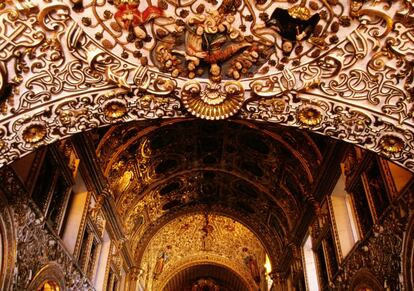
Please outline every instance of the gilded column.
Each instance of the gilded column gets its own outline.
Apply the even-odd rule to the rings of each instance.
[[[126,290],[129,290],[134,291],[138,290],[138,280],[140,276],[142,273],[142,269],[141,269],[137,267],[131,267],[129,270],[128,275],[127,286]]]

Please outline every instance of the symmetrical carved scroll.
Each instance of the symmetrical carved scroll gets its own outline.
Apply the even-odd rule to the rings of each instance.
[[[81,131],[113,123],[156,118],[172,118],[192,115],[207,119],[220,119],[232,116],[305,128],[353,143],[382,154],[410,169],[414,169],[412,136],[413,132],[413,23],[412,2],[350,1],[345,2],[303,1],[299,4],[270,1],[229,0],[204,2],[199,0],[186,2],[164,1],[141,3],[134,1],[84,1],[64,3],[33,2],[5,3],[0,9],[0,37],[1,41],[0,68],[0,100],[3,116],[0,123],[0,164],[4,165],[40,146]]]

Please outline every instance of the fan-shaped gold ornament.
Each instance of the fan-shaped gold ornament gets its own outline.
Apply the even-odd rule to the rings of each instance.
[[[187,110],[193,115],[202,119],[213,120],[225,119],[230,117],[237,113],[240,109],[244,100],[244,90],[242,86],[239,82],[232,81],[226,82],[223,86],[216,84],[206,84],[204,89],[198,81],[190,81],[183,86],[182,95],[182,101]]]

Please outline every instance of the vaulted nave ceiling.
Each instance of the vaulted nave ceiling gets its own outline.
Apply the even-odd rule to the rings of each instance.
[[[343,154],[344,145],[326,137],[275,125],[242,121],[208,121],[184,120],[123,124],[97,130],[88,135],[96,149],[96,158],[102,171],[110,186],[116,208],[135,261],[148,273],[154,268],[160,253],[168,254],[169,262],[161,281],[154,280],[154,284],[165,284],[171,276],[177,275],[173,270],[189,267],[184,263],[204,261],[224,266],[232,270],[239,270],[238,274],[243,278],[251,278],[243,274],[245,267],[244,258],[252,256],[262,265],[268,255],[274,268],[283,268],[283,264],[290,260],[290,244],[307,231],[302,221],[317,211],[318,203],[332,186],[331,182],[339,172],[339,163]],[[205,251],[205,239],[211,235],[214,239],[214,249]]]
[[[316,143],[308,134],[272,126],[257,126],[245,122],[215,123],[196,121],[183,121],[172,123],[167,123],[161,127],[141,131],[133,124],[114,127],[106,133],[98,147],[98,155],[105,174],[111,184],[119,211],[128,234],[135,235],[137,231],[143,232],[135,222],[142,221],[147,223],[156,219],[175,208],[203,204],[210,207],[217,203],[224,208],[235,205],[238,210],[257,218],[264,224],[272,212],[274,216],[274,229],[280,238],[286,236],[294,227],[306,200],[311,200],[312,186],[322,164],[322,154],[329,150],[329,142],[320,137],[313,138],[321,144]],[[142,216],[145,212],[149,217]]]

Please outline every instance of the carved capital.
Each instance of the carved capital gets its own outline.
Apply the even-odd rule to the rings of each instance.
[[[139,277],[143,274],[144,270],[135,266],[130,268],[128,273],[130,280],[135,282],[138,281]]]

